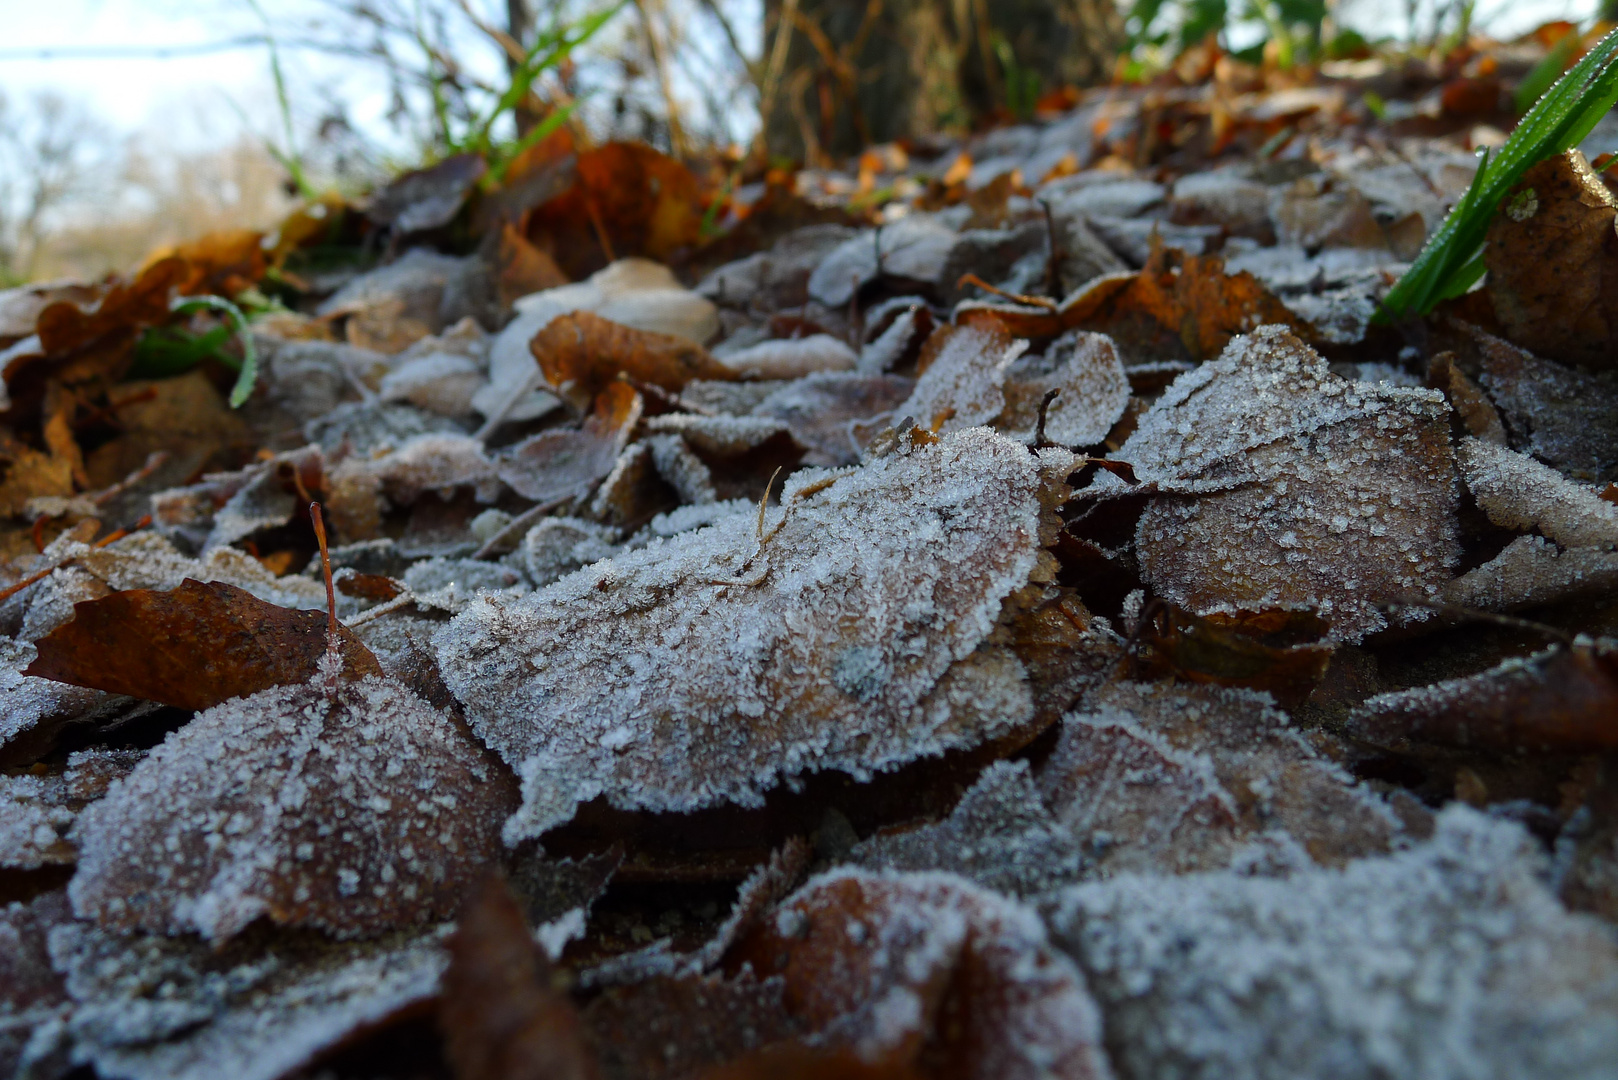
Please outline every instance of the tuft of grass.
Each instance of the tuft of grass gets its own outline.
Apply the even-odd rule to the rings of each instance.
[[[229,398],[230,407],[238,408],[247,400],[257,379],[258,359],[244,313],[237,305],[219,295],[178,297],[170,308],[175,315],[184,315],[203,310],[219,312],[233,325],[219,326],[199,336],[175,327],[156,327],[147,331],[136,345],[135,362],[130,373],[133,377],[160,378],[181,374],[204,360],[212,358],[239,372]],[[240,361],[222,348],[233,332],[238,336],[243,351]]]
[[[1518,124],[1497,155],[1483,154],[1471,185],[1408,270],[1382,302],[1373,320],[1382,325],[1429,313],[1440,301],[1464,294],[1484,274],[1483,243],[1490,222],[1507,193],[1530,167],[1581,142],[1618,100],[1618,30],[1608,34],[1544,93]]]

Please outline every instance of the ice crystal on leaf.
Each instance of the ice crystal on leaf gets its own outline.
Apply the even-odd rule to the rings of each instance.
[[[497,824],[513,805],[510,780],[450,719],[390,681],[375,677],[331,686],[323,673],[307,685],[274,688],[206,710],[168,739],[81,816],[72,836],[80,845],[80,866],[70,888],[76,912],[111,928],[169,932],[196,931],[217,942],[228,938],[262,915],[284,925],[317,927],[341,936],[370,934],[451,914],[467,886],[498,853]]]
[[[1267,327],[1233,341],[1220,358],[1178,378],[1114,457],[1132,464],[1139,481],[1155,484],[1159,493],[1141,517],[1135,534],[1144,578],[1160,595],[1200,614],[1270,607],[1318,607],[1338,640],[1353,640],[1386,624],[1376,604],[1410,596],[1431,597],[1445,582],[1458,555],[1455,470],[1449,440],[1447,406],[1438,392],[1349,381],[1329,373],[1325,360],[1281,327]]]
[[[1618,1055],[1618,944],[1597,920],[1567,913],[1540,880],[1544,861],[1522,830],[1455,805],[1439,816],[1435,838],[1411,850],[1330,869],[1301,869],[1280,880],[1228,872],[1169,878],[1130,875],[1069,888],[1053,897],[1048,920],[1057,939],[1078,960],[1103,1008],[1115,1065],[1125,1077],[1367,1078],[1606,1077]]]
[[[763,527],[747,513],[594,565],[518,601],[483,596],[435,638],[442,669],[475,731],[521,773],[523,807],[505,826],[512,844],[570,820],[577,805],[603,794],[614,806],[678,812],[727,800],[753,803],[782,776],[835,767],[861,775],[1008,732],[1029,721],[1033,707],[1021,663],[1002,648],[977,649],[994,627],[1006,597],[1025,584],[1038,561],[1042,467],[1061,481],[1073,459],[1059,450],[1038,457],[987,430],[977,429],[890,454],[854,471],[796,473]]]

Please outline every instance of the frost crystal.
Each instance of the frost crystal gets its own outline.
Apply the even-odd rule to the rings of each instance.
[[[76,912],[112,928],[199,932],[216,941],[227,939],[262,915],[286,925],[319,927],[343,937],[376,932],[451,914],[468,884],[497,855],[496,825],[512,804],[509,781],[449,719],[394,683],[372,677],[328,691],[319,675],[310,685],[271,689],[206,710],[167,740],[83,814],[71,835],[80,845],[80,866],[69,888]]]
[[[1107,882],[1072,886],[1051,898],[1049,922],[1058,941],[1078,960],[1102,1006],[1114,1064],[1125,1077],[1450,1080],[1517,1077],[1610,1078],[1618,1048],[1618,946],[1607,929],[1590,917],[1568,914],[1540,880],[1545,862],[1522,830],[1454,804],[1439,817],[1435,838],[1404,853],[1352,862],[1340,870],[1301,869],[1284,878],[1247,877],[1228,872],[1172,878],[1125,875]]]
[[[1564,477],[1561,473],[1524,455],[1468,437],[1462,440],[1456,457],[1468,487],[1477,502],[1496,525],[1524,531],[1534,528],[1565,547],[1611,548],[1618,545],[1618,506],[1602,500],[1598,494]]]
[[[578,804],[603,794],[614,806],[677,812],[728,800],[751,804],[780,777],[834,767],[862,775],[953,747],[968,746],[1029,721],[1033,707],[1020,662],[999,648],[974,652],[993,628],[1006,596],[1025,584],[1038,556],[1040,459],[988,430],[976,429],[842,473],[798,472],[759,536],[756,516],[740,514],[585,569],[518,601],[482,597],[435,638],[441,667],[475,731],[520,771],[524,804],[504,830],[510,844],[570,820]],[[1047,461],[1071,469],[1071,456],[1052,452]]]
[[[941,330],[947,337],[929,366],[921,374],[909,399],[897,411],[912,416],[922,427],[950,432],[988,423],[998,417],[1007,403],[1003,387],[1008,367],[1029,347],[1026,340],[1012,340],[1001,328],[970,324]]]
[[[1458,557],[1455,472],[1447,427],[1448,407],[1438,392],[1348,381],[1329,373],[1325,361],[1280,327],[1263,327],[1250,336],[1234,338],[1221,357],[1177,379],[1115,456],[1161,492],[1141,517],[1136,534],[1143,575],[1159,594],[1198,613],[1274,607],[1315,607],[1331,622],[1333,638],[1351,641],[1386,624],[1376,604],[1410,596],[1431,597],[1448,579],[1448,569]]]

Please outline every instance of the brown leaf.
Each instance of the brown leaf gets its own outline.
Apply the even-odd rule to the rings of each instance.
[[[585,1023],[599,1051],[604,1074],[611,1080],[661,1080],[702,1075],[711,1070],[737,1058],[745,1061],[763,1046],[798,1034],[802,1027],[789,1016],[782,1002],[783,983],[780,979],[760,980],[745,972],[733,979],[705,975],[654,976],[630,986],[610,988],[583,1010]]]
[[[554,985],[552,967],[535,943],[515,897],[500,876],[491,876],[478,886],[463,909],[455,935],[449,941],[450,962],[440,999],[439,1022],[456,1080],[593,1080],[601,1074],[577,1013],[565,994]]]
[[[213,294],[230,298],[255,285],[262,279],[267,267],[267,257],[263,245],[264,233],[249,229],[229,229],[211,233],[183,244],[165,246],[148,257],[142,269],[170,257],[183,258],[189,266],[189,275],[176,287],[179,295]]]
[[[1348,732],[1378,746],[1401,749],[1413,742],[1477,749],[1499,753],[1606,753],[1618,748],[1618,652],[1609,638],[1555,646],[1525,659],[1512,659],[1481,673],[1420,688],[1372,697],[1349,719]]]
[[[582,310],[554,318],[529,344],[546,378],[559,395],[582,412],[604,388],[620,375],[676,393],[692,380],[732,380],[737,377],[729,367],[711,357],[703,347],[681,337],[631,328]]]
[[[667,263],[677,251],[697,244],[709,200],[698,178],[682,163],[641,143],[612,142],[577,155],[573,188],[535,208],[529,216],[525,233],[542,249],[548,251],[572,280],[581,280],[615,259],[639,255]]]
[[[1583,154],[1576,149],[1533,166],[1507,197],[1489,227],[1484,252],[1489,294],[1507,338],[1541,356],[1598,370],[1613,369],[1618,351],[1618,201],[1591,169]]]
[[[172,591],[128,590],[76,605],[74,619],[37,642],[39,654],[24,674],[151,700],[185,709],[200,710],[274,686],[302,684],[312,678],[327,647],[325,612],[280,608],[230,584],[187,580]],[[382,674],[375,656],[341,625],[338,632],[346,679]]]
[[[568,279],[551,255],[533,245],[524,235],[508,222],[500,222],[494,261],[497,295],[501,310],[507,310],[518,297],[568,284]]]
[[[399,235],[439,228],[452,220],[487,170],[487,164],[480,154],[462,153],[445,158],[429,167],[403,173],[374,195],[366,216],[376,224],[390,227]]]
[[[881,874],[839,869],[812,880],[730,951],[726,967],[749,965],[760,978],[782,977],[787,1012],[815,1034],[820,1045],[851,1047],[867,1064],[905,1065],[960,1078],[1104,1077],[1110,1074],[1100,1043],[1100,1019],[1076,967],[1046,944],[1044,929],[1030,909],[959,880],[936,875]]]
[[[513,447],[499,464],[499,477],[518,494],[540,504],[560,498],[582,496],[597,482],[609,474],[645,409],[640,395],[625,382],[613,382],[596,395],[594,407],[580,429],[554,429],[538,433]]]
[[[374,676],[339,682],[334,665],[324,664],[315,681],[276,687],[205,710],[163,743],[81,815],[72,835],[80,849],[79,869],[69,888],[77,913],[111,929],[173,934],[196,931],[218,944],[264,916],[281,925],[319,928],[339,937],[369,936],[451,916],[472,884],[502,857],[498,826],[514,804],[515,780],[457,723],[395,682]]]
[[[1328,624],[1311,611],[1275,609],[1231,615],[1216,613],[1201,618],[1171,603],[1157,602],[1153,610],[1142,615],[1143,629],[1138,639],[1143,651],[1136,658],[1153,677],[1172,676],[1191,682],[1263,690],[1271,693],[1282,707],[1292,709],[1303,702],[1323,677],[1333,651],[1332,646],[1314,643],[1325,633]]]

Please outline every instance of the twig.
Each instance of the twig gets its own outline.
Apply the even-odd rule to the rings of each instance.
[[[673,90],[665,46],[649,11],[649,0],[634,0],[642,22],[657,73],[661,93],[664,98],[671,153],[678,158],[688,157],[689,153],[679,115],[679,108]]]
[[[760,127],[755,139],[755,148],[762,151],[766,144],[766,137],[775,98],[786,60],[798,6],[799,0],[784,0],[768,65],[760,92]]]
[[[1023,305],[1045,309],[1054,313],[1060,311],[1060,305],[1051,298],[1010,293],[984,281],[975,274],[971,272],[961,275],[956,284],[957,290],[970,284],[990,293]]]

